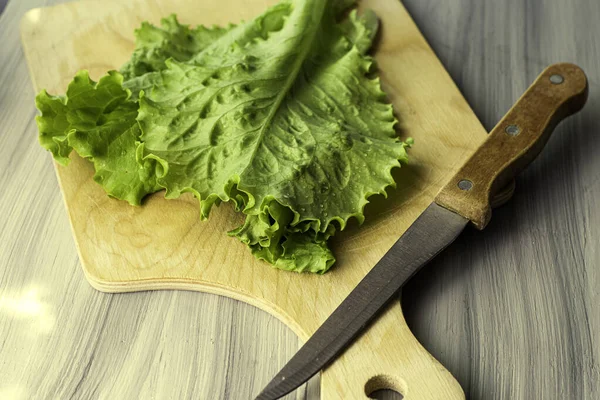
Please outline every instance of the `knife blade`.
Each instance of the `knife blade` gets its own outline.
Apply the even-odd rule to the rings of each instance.
[[[557,124],[563,119],[581,109],[587,100],[588,86],[586,76],[580,68],[572,64],[562,63],[546,68],[488,136],[486,140],[439,193],[434,200],[293,357],[255,399],[260,400],[277,399],[294,390],[332,361],[360,334],[411,277],[452,242],[470,222],[478,229],[483,229],[489,222],[493,197],[539,154]]]

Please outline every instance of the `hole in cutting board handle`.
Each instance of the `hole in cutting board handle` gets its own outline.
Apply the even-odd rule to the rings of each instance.
[[[398,392],[394,390],[390,389],[381,389],[374,392],[373,392],[368,396],[372,399],[379,400],[402,400],[404,397]]]
[[[399,400],[404,398],[404,393],[406,393],[406,383],[389,375],[378,375],[369,379],[365,385],[364,389],[367,396],[372,399],[383,400]]]

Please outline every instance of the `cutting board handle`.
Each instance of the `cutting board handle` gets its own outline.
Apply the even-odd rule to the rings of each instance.
[[[483,229],[490,220],[493,196],[504,187],[540,153],[558,123],[581,109],[587,100],[588,84],[584,72],[576,65],[565,63],[551,65],[546,68],[492,131],[484,143],[480,146],[436,197],[436,203],[467,218],[479,229]]]
[[[379,389],[392,389],[402,394],[404,400],[464,400],[465,396],[461,387],[454,377],[432,356],[425,349],[413,335],[406,323],[399,301],[393,301],[371,327],[331,365],[321,373],[321,400],[360,400],[369,399],[368,395]]]

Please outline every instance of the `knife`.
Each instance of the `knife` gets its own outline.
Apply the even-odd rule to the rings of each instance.
[[[469,223],[481,231],[490,220],[494,196],[505,191],[500,189],[509,187],[514,177],[528,165],[541,151],[557,124],[563,119],[579,111],[587,101],[588,85],[584,72],[574,64],[562,63],[547,67],[491,132],[483,143],[436,196],[434,200],[293,357],[273,379],[258,396],[255,400],[268,400],[277,399],[291,392],[335,359],[374,318],[412,276],[452,242]]]

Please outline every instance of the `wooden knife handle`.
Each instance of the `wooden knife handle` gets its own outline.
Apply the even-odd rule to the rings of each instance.
[[[486,140],[467,161],[450,181],[438,194],[435,200],[437,204],[459,214],[468,219],[479,229],[484,229],[491,217],[491,198],[504,187],[540,153],[557,124],[563,119],[580,110],[587,100],[588,84],[584,73],[577,65],[562,63],[547,67],[492,131]]]

